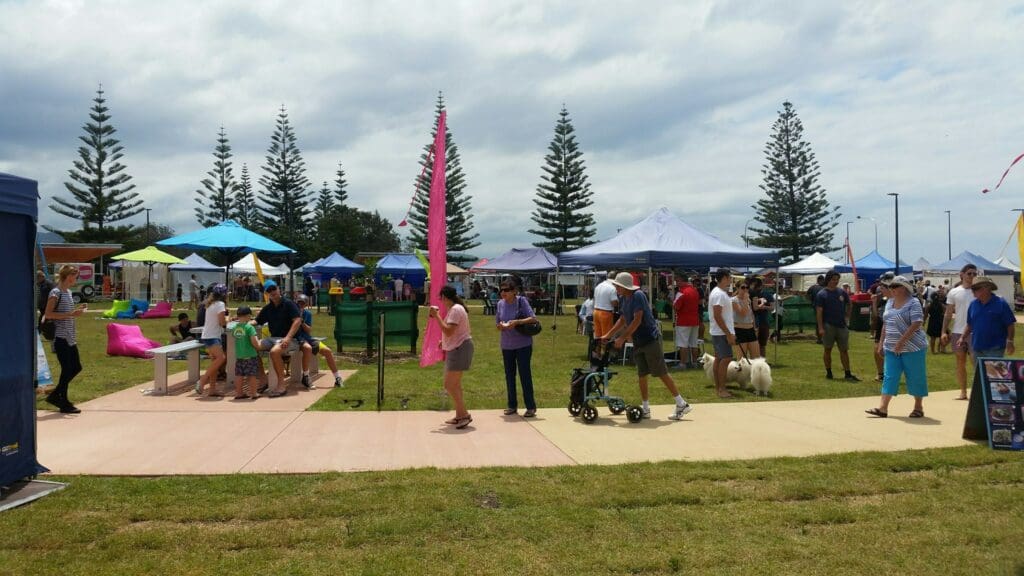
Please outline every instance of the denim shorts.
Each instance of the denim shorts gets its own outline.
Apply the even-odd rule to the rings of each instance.
[[[732,346],[730,345],[726,336],[712,335],[712,342],[716,358],[732,358],[733,356]]]
[[[222,346],[222,342],[220,338],[204,338],[200,339],[201,343],[207,348],[215,346]]]

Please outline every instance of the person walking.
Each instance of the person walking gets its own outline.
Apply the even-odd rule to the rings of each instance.
[[[883,338],[877,348],[884,353],[885,363],[881,397],[879,406],[865,411],[870,415],[881,418],[887,417],[890,400],[897,394],[901,376],[905,375],[907,392],[915,398],[914,408],[909,415],[910,419],[924,417],[923,398],[928,395],[925,352],[927,345],[922,327],[924,317],[921,302],[913,295],[913,285],[904,276],[895,276],[889,284],[891,296],[883,313]]]
[[[612,281],[615,277],[615,272],[609,272],[606,279],[599,284],[594,289],[594,340],[605,339],[614,322],[614,312],[618,304],[617,292]]]
[[[223,284],[217,284],[209,292],[205,306],[205,316],[200,340],[205,346],[206,351],[211,359],[210,365],[196,384],[196,392],[207,397],[218,397],[223,395],[217,390],[217,379],[221,368],[227,363],[222,338],[227,321],[227,313],[225,301],[227,294],[227,287]],[[210,390],[206,393],[203,392],[208,384]]]
[[[771,312],[774,301],[773,295],[763,290],[763,279],[759,276],[751,276],[747,281],[749,288],[749,293],[755,318],[755,328],[757,336],[760,357],[765,357],[766,348],[772,328],[772,316]]]
[[[992,293],[998,287],[990,277],[979,276],[974,279],[971,288],[975,298],[968,308],[966,328],[961,339],[961,347],[965,348],[969,341],[975,358],[992,357],[1003,357],[1008,353],[1012,355],[1015,351],[1014,339],[1016,318],[1010,305],[1001,297]]]
[[[929,347],[931,354],[935,355],[945,351],[938,345],[941,340],[946,304],[946,297],[944,288],[941,285],[929,299],[926,298],[925,313],[925,318],[926,334],[929,339]]]
[[[441,348],[445,351],[444,387],[452,399],[456,411],[455,416],[444,422],[458,429],[466,428],[472,421],[472,417],[465,406],[461,384],[463,373],[471,367],[474,349],[470,327],[469,317],[464,303],[452,286],[443,286],[440,291],[441,300],[447,312],[443,319],[437,306],[429,307],[429,316],[438,323],[442,332]]]
[[[195,274],[191,274],[189,282],[189,311],[197,308],[200,298],[200,288]]]
[[[505,416],[517,414],[517,398],[516,375],[518,369],[523,391],[523,399],[526,410],[522,416],[530,419],[536,415],[536,405],[534,394],[531,365],[533,346],[532,336],[518,332],[516,327],[527,324],[533,324],[538,322],[527,298],[518,294],[513,282],[506,281],[501,284],[499,301],[496,308],[495,319],[497,329],[500,333],[500,346],[502,353],[507,393],[507,406],[504,412]]]
[[[755,318],[751,300],[749,294],[749,285],[745,281],[738,286],[736,294],[731,300],[734,316],[734,324],[737,346],[741,356],[749,360],[760,356],[757,335],[755,327]]]
[[[726,289],[731,283],[731,275],[728,270],[720,269],[715,274],[716,286],[712,289],[708,300],[710,312],[710,332],[715,353],[714,370],[715,389],[718,397],[723,398],[732,398],[733,396],[726,388],[727,371],[733,356],[732,346],[736,343],[732,301]]]
[[[679,360],[684,368],[694,368],[697,364],[697,357],[700,319],[699,315],[700,297],[699,293],[685,273],[676,271],[677,293],[673,302],[673,308],[675,317],[674,326],[674,343],[678,351]]]
[[[633,277],[627,271],[618,274],[612,282],[616,288],[620,307],[621,315],[609,332],[608,339],[614,338],[614,347],[621,350],[627,340],[631,340],[634,347],[634,358],[637,368],[639,385],[642,401],[642,418],[651,418],[649,402],[648,375],[660,378],[675,400],[675,408],[669,419],[680,420],[693,409],[680,394],[674,381],[668,372],[664,357],[662,337],[659,326],[653,315],[647,296],[634,285]]]
[[[43,270],[39,269],[36,273],[37,299],[37,308],[38,312],[37,327],[41,327],[49,298],[50,292],[57,286],[47,278]]]
[[[973,264],[966,264],[960,271],[960,284],[949,291],[947,295],[947,305],[944,318],[943,332],[941,341],[943,346],[948,343],[954,351],[956,362],[956,376],[960,389],[959,400],[967,400],[966,388],[967,384],[966,369],[969,358],[973,364],[974,353],[969,339],[964,340],[963,335],[967,327],[968,310],[974,299],[972,287],[974,280],[978,275],[978,268]]]
[[[53,320],[55,324],[55,337],[53,343],[53,350],[57,357],[61,370],[57,386],[44,399],[64,414],[76,414],[82,411],[69,401],[68,393],[69,383],[83,370],[77,345],[76,318],[84,313],[87,308],[86,304],[75,306],[70,289],[77,282],[78,268],[70,265],[63,265],[58,272],[58,283],[49,291],[43,316],[47,320]]]
[[[815,309],[818,329],[817,333],[824,346],[823,355],[823,360],[826,371],[826,379],[833,380],[832,363],[832,349],[834,345],[838,346],[842,365],[844,370],[844,380],[852,382],[861,381],[851,371],[848,349],[849,345],[849,336],[848,323],[852,309],[852,305],[849,294],[845,291],[838,288],[840,273],[831,270],[826,276],[826,284],[825,288],[817,292]]]

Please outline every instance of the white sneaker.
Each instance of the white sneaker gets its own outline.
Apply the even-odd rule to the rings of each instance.
[[[686,403],[681,406],[677,405],[675,409],[673,414],[669,416],[669,419],[678,421],[683,419],[684,415],[692,411],[692,406]]]
[[[334,385],[337,389],[338,388],[344,387],[344,383],[342,378],[343,377],[339,376],[335,378]]]
[[[650,419],[651,417],[651,412],[649,408],[641,408],[642,412],[642,419]]]

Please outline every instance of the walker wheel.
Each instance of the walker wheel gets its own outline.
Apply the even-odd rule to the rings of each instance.
[[[569,413],[574,417],[579,416],[583,408],[581,404],[574,401],[570,401],[568,408]]]
[[[642,409],[638,406],[626,406],[626,414],[628,422],[633,423],[639,423],[642,419]]]
[[[608,407],[612,414],[616,415],[620,414],[626,410],[626,404],[621,400],[617,399],[613,399],[608,401]]]
[[[588,405],[583,408],[582,413],[582,418],[585,423],[591,423],[595,421],[598,416],[597,409],[590,405]]]

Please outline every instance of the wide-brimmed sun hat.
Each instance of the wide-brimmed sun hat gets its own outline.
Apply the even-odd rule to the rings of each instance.
[[[635,291],[640,287],[634,286],[632,274],[626,272],[618,273],[612,283],[615,285],[628,290]]]
[[[894,276],[888,283],[889,289],[899,286],[904,288],[913,295],[914,289],[912,283],[906,278],[902,276]]]
[[[971,286],[972,290],[979,288],[982,286],[987,285],[993,290],[997,290],[999,288],[994,281],[990,277],[984,276],[977,276],[974,280]]]

